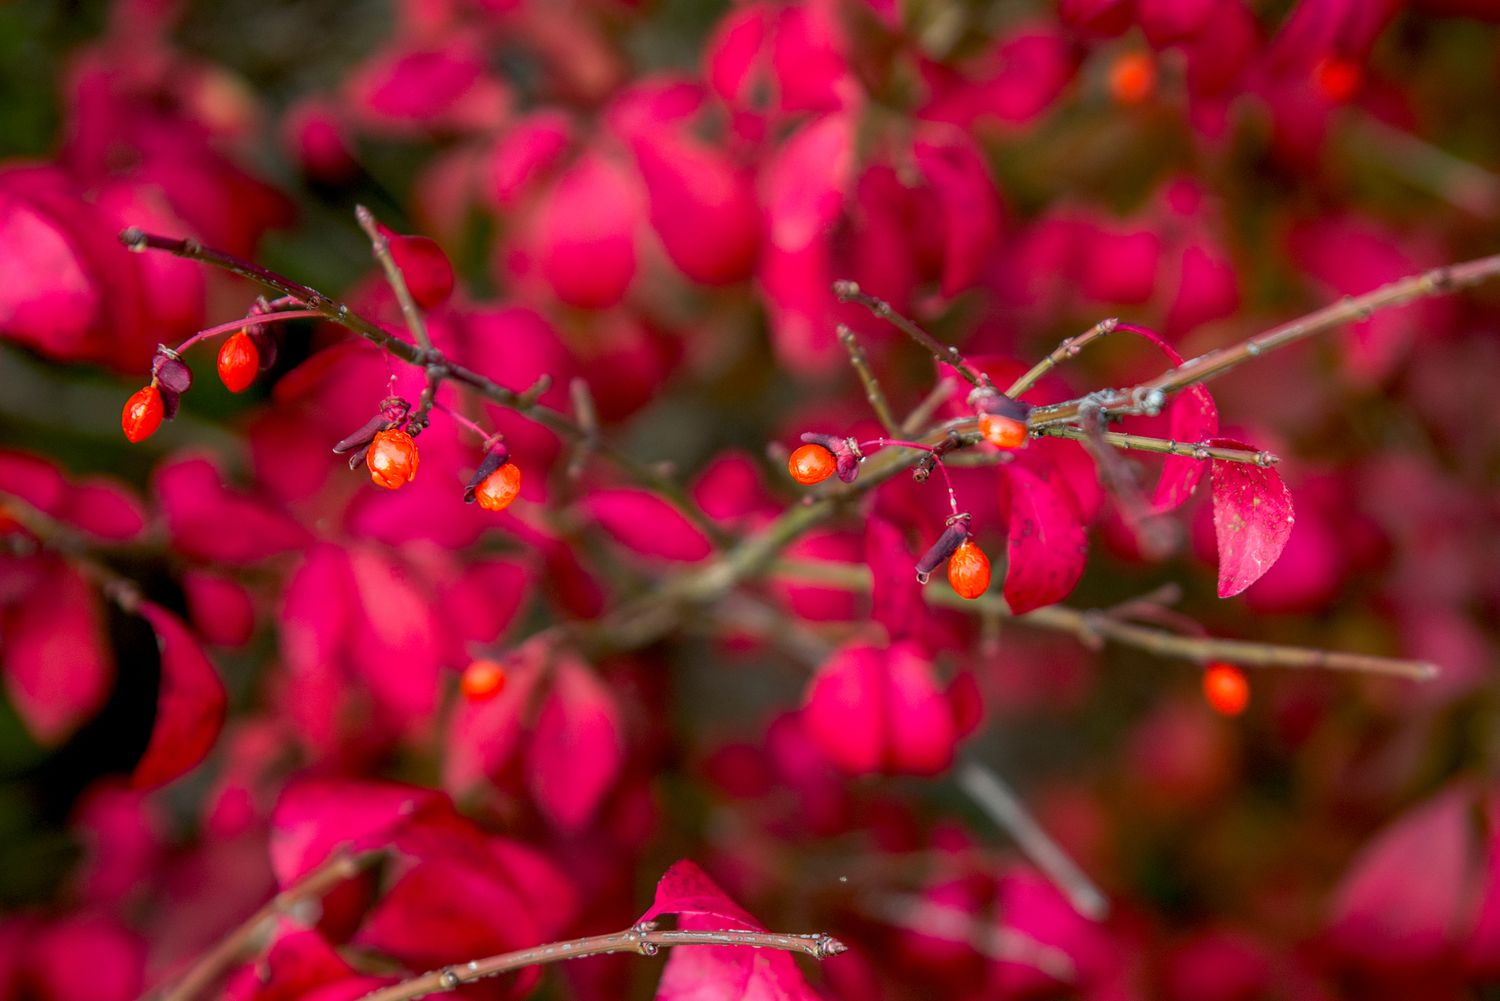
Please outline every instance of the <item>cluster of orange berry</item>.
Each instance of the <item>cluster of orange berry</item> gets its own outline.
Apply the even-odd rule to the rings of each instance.
[[[788,457],[788,470],[795,482],[811,486],[836,474],[845,483],[856,480],[866,449],[873,447],[903,447],[927,452],[916,470],[917,479],[925,480],[934,468],[948,479],[941,459],[962,440],[954,435],[934,447],[917,442],[880,438],[866,442],[818,433],[805,433],[800,437],[804,443]],[[947,483],[953,512],[942,535],[916,565],[916,578],[925,585],[936,568],[947,560],[949,582],[961,597],[977,600],[988,588],[992,576],[988,557],[970,537],[970,515],[959,511],[951,482]],[[1027,420],[1031,407],[984,384],[971,393],[967,402],[974,407],[979,433],[989,444],[1011,451],[1025,446],[1029,435]]]
[[[177,351],[160,344],[153,361],[151,382],[128,398],[122,413],[122,429],[128,440],[134,444],[152,435],[164,421],[175,417],[181,395],[191,386],[192,373]],[[231,392],[240,393],[251,385],[259,371],[270,364],[250,328],[242,328],[226,339],[219,352],[217,368],[220,379]],[[259,339],[268,344],[272,344],[262,334]]]

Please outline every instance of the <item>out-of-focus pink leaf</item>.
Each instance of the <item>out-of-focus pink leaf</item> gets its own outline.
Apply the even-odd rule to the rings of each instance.
[[[6,688],[9,699],[31,735],[43,744],[57,744],[101,708],[114,678],[115,666],[104,640],[102,611],[91,587],[62,560],[48,559],[33,563],[33,584],[5,619],[3,656]]]
[[[353,547],[347,552],[358,619],[352,638],[351,663],[377,700],[402,726],[426,720],[436,708],[440,671],[437,627],[433,609],[427,597],[415,587],[409,570],[374,547]]]
[[[1347,958],[1378,968],[1409,968],[1456,959],[1472,919],[1473,896],[1479,880],[1473,791],[1459,784],[1403,815],[1364,846],[1344,876],[1335,894],[1328,932],[1332,946]]]
[[[1002,496],[1008,511],[1008,563],[1003,592],[1006,601],[1013,613],[1019,614],[1060,601],[1070,593],[1081,577],[1086,564],[1087,543],[1085,529],[1071,496],[1018,462],[1006,468],[1002,484]]]
[[[818,997],[806,983],[790,954],[781,951],[727,947],[694,947],[673,950],[657,988],[656,1001],[813,1001]],[[742,909],[690,861],[679,861],[670,868],[659,883],[654,903],[639,920],[648,921],[665,914],[676,914],[682,930],[763,930],[763,926]]]
[[[675,561],[694,562],[705,558],[711,553],[711,544],[705,535],[672,506],[648,491],[631,488],[597,490],[592,492],[584,502],[585,508],[601,527],[623,545],[642,555]]]
[[[147,750],[132,774],[132,785],[147,788],[163,785],[195,767],[212,748],[224,723],[228,697],[217,673],[186,626],[172,614],[149,602],[142,602],[140,613],[158,634],[161,668],[156,717]]]
[[[145,526],[145,513],[140,501],[120,484],[104,478],[93,478],[76,483],[69,492],[62,518],[90,535],[111,542],[128,540],[139,534]]]
[[[390,845],[407,825],[452,809],[447,799],[440,792],[420,787],[388,782],[304,778],[289,782],[272,812],[270,850],[272,867],[279,883],[285,887],[341,849],[357,852]]]
[[[1290,536],[1294,520],[1292,497],[1275,469],[1250,463],[1213,460],[1212,464],[1213,518],[1219,556],[1218,594],[1222,599],[1239,594],[1261,577],[1277,560]],[[1221,438],[1210,440],[1214,446],[1255,450],[1242,442]]]
[[[562,302],[583,308],[598,309],[614,306],[622,300],[636,277],[638,252],[635,235],[645,210],[639,183],[611,159],[600,153],[586,153],[564,172],[543,197],[526,235],[526,244],[539,274]]]
[[[804,730],[829,760],[851,774],[891,773],[928,775],[939,773],[952,762],[957,735],[951,707],[936,682],[930,661],[911,643],[900,642],[885,650],[863,645],[848,645],[835,652],[821,667],[809,686],[802,717]]]
[[[131,1001],[139,996],[144,985],[146,951],[143,943],[113,919],[102,915],[79,913],[62,918],[40,930],[30,944],[29,959],[38,996],[51,1001]]]
[[[924,606],[921,590],[914,571],[915,559],[900,531],[890,520],[872,513],[866,522],[865,557],[872,575],[871,604],[871,618],[885,627],[891,641],[907,638],[922,621]]]
[[[690,279],[710,286],[743,280],[752,274],[760,242],[760,216],[753,185],[745,173],[714,148],[665,134],[634,142],[633,150],[648,196],[651,223],[673,263]]]
[[[190,618],[196,632],[209,644],[225,647],[238,647],[249,641],[255,626],[255,609],[249,593],[237,581],[204,571],[192,570],[183,575],[182,584]]]
[[[495,696],[477,703],[466,700],[453,711],[443,768],[443,784],[455,797],[465,793],[477,782],[498,777],[517,758],[544,668],[541,657],[527,655],[525,647],[505,660],[506,680],[504,688]]]
[[[295,521],[254,498],[227,489],[214,465],[205,458],[180,459],[158,469],[155,479],[155,489],[175,546],[190,558],[233,565],[255,563],[269,556],[301,547],[309,541],[306,530]]]
[[[956,129],[929,126],[913,145],[913,153],[918,167],[926,177],[942,209],[944,247],[941,291],[946,296],[953,296],[972,285],[989,264],[1000,240],[1001,210],[996,189],[980,150],[966,134]]]
[[[542,813],[557,826],[570,832],[586,827],[622,769],[624,752],[619,708],[611,692],[590,668],[572,657],[562,657],[555,666],[553,684],[539,710],[527,758],[528,784]]]

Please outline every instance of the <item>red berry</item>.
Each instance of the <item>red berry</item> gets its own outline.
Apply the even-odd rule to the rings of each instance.
[[[1313,71],[1313,81],[1316,88],[1329,102],[1337,104],[1343,103],[1351,99],[1359,89],[1362,83],[1363,72],[1360,66],[1348,60],[1336,57],[1331,57],[1319,63]]]
[[[506,674],[502,665],[490,660],[481,659],[471,662],[462,674],[460,686],[463,696],[472,702],[485,701],[495,696],[503,689],[506,682]]]
[[[475,497],[482,508],[492,511],[503,511],[515,500],[519,493],[521,480],[521,469],[513,463],[506,462],[485,478],[475,490]]]
[[[1225,662],[1214,662],[1207,666],[1202,681],[1204,697],[1215,711],[1225,716],[1237,716],[1246,709],[1250,695],[1249,683],[1242,671],[1233,665]]]
[[[822,445],[809,443],[801,446],[791,453],[788,462],[788,467],[791,477],[797,482],[804,485],[811,485],[822,481],[833,475],[837,467],[837,461],[832,452]]]
[[[400,429],[390,429],[376,433],[367,453],[366,463],[374,483],[387,489],[397,489],[414,479],[417,471],[419,460],[416,444],[410,435]]]
[[[1028,439],[1028,429],[1025,422],[1008,417],[988,413],[979,415],[978,426],[983,437],[992,444],[1003,449],[1017,449],[1025,446]]]
[[[164,405],[158,388],[154,385],[149,385],[135,392],[127,401],[122,412],[122,428],[127,439],[133,443],[141,441],[153,434],[160,427],[165,415]]]
[[[948,562],[948,574],[951,586],[962,598],[973,600],[981,596],[989,587],[991,576],[990,562],[981,549],[970,540],[964,540],[953,553]]]
[[[1127,53],[1116,59],[1109,69],[1108,80],[1110,93],[1119,104],[1126,105],[1139,104],[1148,98],[1154,90],[1156,81],[1156,67],[1149,53],[1136,51]]]
[[[225,386],[233,393],[241,392],[250,386],[259,370],[260,362],[259,352],[249,334],[241,329],[226,339],[220,350],[218,358],[218,373]]]

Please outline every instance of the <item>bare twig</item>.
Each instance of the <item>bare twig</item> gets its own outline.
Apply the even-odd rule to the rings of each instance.
[[[841,280],[833,283],[833,291],[840,301],[857,303],[867,308],[877,317],[890,323],[930,353],[936,361],[950,365],[975,387],[988,386],[988,380],[969,366],[956,346],[942,344],[912,321],[898,312],[887,302],[867,294],[853,281]]]
[[[952,378],[944,377],[937,381],[932,390],[918,404],[901,424],[899,430],[901,437],[910,437],[927,425],[940,407],[952,397],[956,384]]]
[[[962,763],[957,774],[957,783],[984,811],[996,825],[1011,835],[1023,852],[1059,889],[1078,913],[1093,920],[1102,920],[1108,915],[1109,905],[1106,897],[1030,814],[1021,801],[994,771],[976,762]]]
[[[279,918],[293,914],[301,907],[322,897],[339,884],[356,875],[385,856],[383,850],[354,854],[341,851],[334,854],[291,886],[281,891],[259,910],[200,957],[179,981],[157,995],[157,1001],[189,1001],[201,995],[237,964],[246,961],[263,949]]]
[[[416,343],[424,349],[429,350],[433,347],[420,312],[400,270],[392,256],[388,238],[380,231],[378,223],[371,212],[363,205],[356,205],[355,212],[359,225],[371,240],[373,252],[386,277],[387,281],[395,295],[408,328]]]
[[[825,934],[800,935],[742,930],[704,931],[659,930],[648,924],[620,932],[577,939],[492,956],[432,971],[365,995],[360,1001],[408,1001],[453,990],[464,984],[529,967],[566,960],[613,953],[632,952],[648,956],[655,955],[661,948],[691,946],[730,946],[800,953],[820,960],[843,953],[848,948],[837,940]]]
[[[1439,667],[1429,662],[1232,639],[1181,635],[1163,629],[1120,620],[1108,611],[1079,609],[1062,605],[1047,606],[1017,616],[1011,614],[1000,595],[992,592],[970,601],[943,587],[929,587],[922,591],[928,604],[980,613],[995,613],[1008,616],[1015,625],[1066,633],[1086,644],[1102,639],[1165,657],[1201,664],[1217,660],[1230,661],[1241,667],[1334,670],[1426,681],[1438,676]],[[781,559],[775,562],[775,572],[781,576],[862,591],[872,586],[869,568],[854,564]]]
[[[1204,354],[1139,385],[1092,395],[1107,416],[1158,411],[1167,396],[1192,385],[1206,382],[1254,358],[1352,322],[1362,321],[1377,311],[1479,285],[1500,275],[1500,254],[1442,267],[1394,281],[1366,294],[1350,297],[1231,346]],[[1036,408],[1028,419],[1032,427],[1075,421],[1085,400],[1080,399]]]
[[[917,895],[891,895],[870,900],[861,908],[877,919],[927,936],[966,944],[982,955],[992,960],[1030,966],[1064,983],[1074,983],[1077,979],[1077,968],[1068,954],[1015,929],[983,921],[957,908],[942,905]]]
[[[886,433],[893,436],[899,436],[899,426],[895,420],[884,392],[855,333],[847,325],[839,324],[837,333],[849,356],[851,365],[855,370],[863,386],[868,403]]]
[[[1045,375],[1063,361],[1077,356],[1083,348],[1093,341],[1111,333],[1119,323],[1118,318],[1106,318],[1082,334],[1065,339],[1049,354],[1016,380],[1006,391],[1006,395],[1013,398],[1017,397],[1033,386]]]
[[[1269,467],[1281,461],[1278,456],[1268,451],[1255,451],[1215,446],[1204,443],[1180,442],[1147,436],[1105,431],[1092,435],[1088,430],[1068,425],[1051,424],[1031,429],[1033,435],[1039,437],[1055,437],[1082,441],[1092,437],[1114,448],[1177,456],[1205,461],[1214,460],[1248,463],[1263,467]]]

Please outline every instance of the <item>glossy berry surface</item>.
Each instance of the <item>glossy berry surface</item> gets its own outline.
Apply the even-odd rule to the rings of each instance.
[[[376,434],[367,454],[366,463],[374,483],[387,489],[397,489],[414,479],[417,471],[419,459],[416,445],[411,436],[404,431],[396,429],[389,429]]]
[[[802,445],[791,453],[788,462],[789,473],[796,482],[805,485],[811,485],[822,481],[833,475],[837,467],[837,463],[833,454],[824,446],[810,443]]]
[[[991,579],[990,561],[981,549],[969,539],[960,544],[949,559],[948,568],[949,581],[956,593],[968,600],[978,599],[987,589]]]
[[[127,439],[133,443],[139,442],[153,434],[160,426],[166,414],[159,390],[153,385],[148,385],[135,393],[128,399],[122,413],[122,428]]]
[[[220,379],[232,393],[242,392],[252,384],[260,366],[259,352],[247,331],[239,330],[225,340],[219,352],[217,366]]]
[[[1028,438],[1028,429],[1025,422],[1003,416],[991,414],[980,414],[978,424],[981,435],[991,444],[1004,449],[1017,449],[1025,446]]]
[[[1205,670],[1202,682],[1204,697],[1214,710],[1224,716],[1236,716],[1242,713],[1248,705],[1250,694],[1249,683],[1243,672],[1233,665],[1223,662],[1210,663]]]
[[[506,462],[485,478],[475,491],[475,498],[481,507],[490,511],[501,511],[509,507],[519,494],[522,474],[520,468],[513,463]]]
[[[485,659],[472,661],[462,674],[460,685],[463,696],[470,701],[478,702],[487,700],[498,694],[504,687],[506,680],[506,674],[503,667],[494,661]]]

